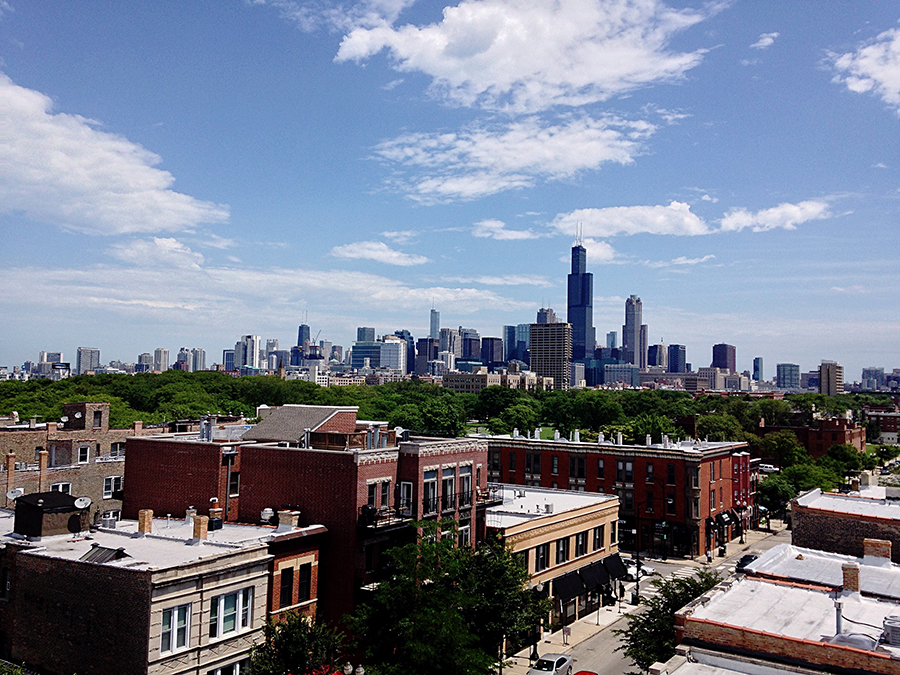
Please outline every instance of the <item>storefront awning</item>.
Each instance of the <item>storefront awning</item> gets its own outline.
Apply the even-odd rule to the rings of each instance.
[[[731,516],[728,512],[721,512],[715,516],[716,523],[721,526],[727,526],[733,523]]]
[[[585,588],[581,578],[577,572],[571,572],[553,580],[553,588],[554,596],[566,602],[584,593]]]
[[[597,561],[589,565],[580,569],[579,573],[587,590],[593,591],[600,587],[608,585],[610,580],[609,573],[603,565],[602,561]]]
[[[616,553],[603,559],[603,563],[609,575],[613,579],[621,579],[627,577],[627,571],[618,553]]]

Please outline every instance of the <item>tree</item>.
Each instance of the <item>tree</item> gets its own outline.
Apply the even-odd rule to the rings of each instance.
[[[651,582],[658,594],[652,597],[642,596],[640,602],[647,607],[643,611],[627,616],[627,628],[613,630],[624,642],[616,650],[624,652],[643,672],[647,672],[652,664],[658,661],[663,662],[674,656],[676,643],[675,613],[683,607],[716,585],[721,579],[718,573],[700,570],[693,576],[688,578],[655,579]]]
[[[251,675],[322,675],[333,672],[342,648],[343,635],[319,621],[313,621],[308,616],[297,613],[289,613],[280,621],[269,620],[264,627],[264,642],[251,648]]]
[[[833,444],[827,452],[826,457],[834,461],[836,472],[841,476],[853,475],[857,474],[862,467],[862,455],[857,448],[849,444]]]
[[[782,511],[787,503],[797,495],[797,491],[791,483],[782,476],[778,474],[770,474],[759,483],[757,490],[757,496],[759,503],[773,513],[777,513]]]
[[[900,456],[900,446],[892,445],[880,445],[875,446],[874,453],[880,462],[884,464]]]
[[[783,430],[766,434],[759,443],[759,451],[762,457],[771,458],[781,467],[787,467],[799,464],[806,464],[812,461],[807,451],[799,442],[793,431]]]
[[[825,491],[832,491],[843,483],[843,477],[830,462],[821,462],[816,464],[800,464],[789,467],[783,470],[779,475],[792,486],[796,493],[804,492],[815,488],[819,488]]]
[[[711,414],[700,416],[697,422],[697,436],[700,438],[707,438],[711,441],[721,442],[724,441],[740,441],[743,437],[743,430],[740,423],[736,418],[729,414]]]
[[[493,417],[500,417],[503,412],[508,408],[517,403],[521,395],[519,391],[511,388],[497,385],[484,388],[478,393],[474,411],[474,414],[477,419],[486,420]]]
[[[539,419],[538,413],[532,405],[522,402],[511,406],[507,408],[501,413],[499,417],[503,422],[508,433],[517,428],[522,434],[529,433],[537,426]]]

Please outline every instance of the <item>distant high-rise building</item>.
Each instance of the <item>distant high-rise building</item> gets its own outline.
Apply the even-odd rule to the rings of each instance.
[[[481,339],[481,351],[480,358],[483,363],[492,369],[500,365],[505,361],[504,354],[504,342],[501,338],[491,337],[485,337]]]
[[[516,359],[527,364],[530,363],[529,349],[530,341],[530,330],[531,324],[517,324],[516,329]]]
[[[428,374],[428,362],[438,360],[439,346],[439,338],[420,338],[417,342],[417,352],[415,360],[415,373],[420,376]]]
[[[260,345],[261,339],[259,335],[243,335],[235,345],[234,364],[236,370],[243,368],[249,368],[256,369],[260,368]]]
[[[625,302],[625,323],[623,327],[623,337],[622,346],[626,363],[631,363],[645,369],[647,365],[648,329],[642,323],[642,300],[636,295],[631,295]]]
[[[512,325],[504,325],[502,329],[502,336],[504,348],[503,360],[508,362],[511,359],[515,358],[516,348],[516,326]]]
[[[343,363],[344,359],[343,345],[332,345],[332,356],[338,363]]]
[[[651,345],[648,349],[648,360],[647,358],[648,367],[668,367],[668,355],[667,346],[661,342],[657,345]]]
[[[839,395],[844,393],[843,378],[843,367],[834,361],[823,360],[819,368],[819,393],[825,395],[832,396]]]
[[[753,361],[753,370],[752,379],[756,382],[763,381],[764,377],[763,372],[763,357],[755,357]]]
[[[540,308],[537,313],[537,317],[536,322],[540,324],[557,323],[558,319],[553,309],[551,308]]]
[[[462,345],[458,329],[441,328],[439,333],[440,349],[441,352],[450,352],[457,358],[461,358],[462,354]]]
[[[39,357],[39,362],[44,363],[63,363],[63,352],[57,352],[41,351]]]
[[[668,346],[668,372],[677,373],[683,373],[688,372],[686,357],[686,349],[685,345],[677,344],[672,344]]]
[[[206,370],[206,353],[204,349],[200,348],[193,348],[191,351],[191,357],[192,371],[196,372]]]
[[[430,314],[430,328],[429,337],[435,339],[439,339],[440,335],[440,312],[433,308],[432,307]]]
[[[320,340],[319,345],[321,353],[326,360],[330,360],[332,356],[333,343],[328,340]]]
[[[394,335],[385,335],[382,342],[380,342],[379,367],[394,369],[402,373],[407,373],[407,341],[402,337]]]
[[[357,341],[362,342],[370,342],[375,341],[375,328],[371,327],[357,327]]]
[[[266,344],[265,351],[267,358],[270,353],[279,349],[279,339],[267,339]]]
[[[784,363],[780,363],[776,365],[776,386],[781,389],[799,389],[801,385],[800,376],[800,368],[798,364]]]
[[[406,341],[407,345],[406,363],[405,368],[406,368],[405,373],[409,373],[413,372],[415,365],[415,340],[410,331],[404,329],[394,331],[394,335],[401,338]]]
[[[154,350],[153,370],[156,372],[162,372],[169,369],[169,352],[168,348],[158,348]]]
[[[97,348],[78,347],[77,352],[77,360],[76,369],[78,374],[82,375],[92,371],[96,371],[100,366],[100,350]]]
[[[553,377],[555,389],[568,389],[570,378],[570,367],[572,351],[572,328],[570,323],[536,323],[530,325],[530,339],[529,346],[531,370],[541,377]]]
[[[862,369],[861,382],[863,388],[869,390],[876,389],[885,385],[885,375],[884,368],[880,367],[867,367]]]
[[[720,343],[713,346],[712,355],[712,362],[710,367],[724,369],[730,372],[736,372],[736,348],[731,344]]]
[[[593,326],[592,301],[593,295],[593,275],[586,270],[586,263],[587,253],[579,236],[571,251],[571,271],[567,278],[567,320],[572,326],[573,351],[572,358],[578,360],[591,357],[595,348],[595,330]]]
[[[140,365],[146,365],[152,368],[153,362],[153,356],[149,353],[142,353],[138,355],[136,363]]]
[[[297,345],[304,348],[308,346],[311,340],[311,331],[310,327],[306,324],[300,324],[298,330],[298,338]]]
[[[226,371],[235,371],[235,350],[231,349],[227,349],[223,350],[223,354],[222,358],[223,362],[223,366]]]
[[[610,349],[618,349],[617,335],[617,331],[611,331],[606,334],[606,347]]]
[[[192,363],[190,350],[182,346],[176,356],[176,368],[183,371],[191,372],[192,368]]]

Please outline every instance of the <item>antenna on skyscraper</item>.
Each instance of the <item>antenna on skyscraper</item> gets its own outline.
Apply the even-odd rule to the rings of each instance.
[[[575,245],[579,246],[583,246],[583,223],[580,222],[576,224]]]

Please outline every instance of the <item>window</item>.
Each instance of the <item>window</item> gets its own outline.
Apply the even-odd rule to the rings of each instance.
[[[617,524],[615,520],[610,523],[610,545],[617,543]]]
[[[123,442],[111,443],[109,457],[124,457],[126,444]]]
[[[399,506],[400,510],[407,512],[411,512],[412,504],[412,500],[413,486],[412,482],[404,481],[400,483],[400,502]]]
[[[240,486],[240,472],[232,471],[230,475],[229,482],[229,496],[239,496]]]
[[[442,470],[442,483],[441,487],[442,493],[442,510],[452,510],[456,508],[455,497],[455,478],[456,468],[446,468]]]
[[[720,508],[724,508],[723,490],[720,486],[719,490],[719,494]]]
[[[667,515],[676,515],[675,495],[671,493],[666,497],[666,511]]]
[[[461,507],[466,507],[471,505],[472,501],[472,478],[471,474],[472,470],[472,466],[464,466],[459,468],[459,503]]]
[[[588,532],[582,532],[575,535],[575,557],[583,556],[587,554],[587,546]]]
[[[509,471],[512,472],[516,470],[516,456],[514,452],[511,452],[509,456]]]
[[[570,478],[575,479],[585,479],[585,457],[570,456],[569,457],[569,468]]]
[[[83,464],[89,462],[90,450],[90,446],[80,446],[78,449],[78,463]]]
[[[693,488],[700,488],[700,471],[699,467],[693,467],[691,470],[691,482]]]
[[[103,499],[109,499],[114,497],[114,493],[122,491],[122,482],[123,480],[121,476],[109,476],[104,479]]]
[[[280,579],[280,583],[279,608],[288,607],[293,604],[294,567],[286,567],[281,570]]]
[[[529,474],[540,474],[541,454],[538,452],[526,452],[526,466],[525,471]]]
[[[298,579],[298,589],[297,602],[302,603],[311,600],[311,575],[312,563],[307,563],[299,566],[297,575]]]
[[[595,551],[600,550],[604,548],[604,525],[600,525],[593,529],[593,550]]]
[[[700,497],[694,497],[692,501],[692,518],[699,518],[700,510]]]
[[[500,471],[501,465],[501,456],[499,450],[490,450],[488,453],[488,466],[489,470],[494,471]]]
[[[190,633],[189,629],[190,611],[191,604],[183,605],[163,610],[160,649],[161,653],[171,652],[189,647]]]
[[[598,480],[604,480],[604,459],[600,457],[597,461],[597,476]]]
[[[240,591],[214,597],[211,602],[209,628],[209,638],[217,638],[249,629],[251,624],[251,608],[253,593],[253,588],[247,588]]]
[[[675,464],[669,463],[667,466],[667,485],[675,485],[676,481],[676,475]]]
[[[648,462],[646,466],[646,482],[652,482],[654,479],[654,466],[652,462]]]
[[[529,560],[529,549],[524,549],[526,550],[521,551],[516,554],[518,557],[520,563],[526,571],[528,570]]]
[[[437,510],[437,470],[432,470],[424,472],[423,495],[423,512],[426,514],[435,513]]]
[[[247,658],[235,663],[213,670],[208,671],[206,675],[247,675],[250,671],[250,659]]]
[[[373,508],[377,506],[376,502],[377,492],[377,483],[372,483],[367,486],[367,505]]]
[[[556,475],[559,473],[558,469],[559,463],[557,454],[551,457],[551,474]]]
[[[711,488],[710,491],[710,510],[715,512],[716,508],[716,499],[715,488]]]
[[[621,460],[617,461],[617,475],[616,480],[620,482],[633,482],[633,462]]]
[[[623,511],[633,511],[634,507],[634,494],[633,490],[620,489],[619,492],[620,506]]]
[[[545,543],[535,547],[535,573],[540,572],[547,569],[549,566],[549,543]]]
[[[714,462],[710,462],[711,476],[711,480],[713,483],[716,479],[715,463]]]
[[[646,503],[645,507],[646,513],[653,513],[654,509],[654,498],[655,496],[653,491],[646,491]]]
[[[469,547],[471,543],[471,529],[469,525],[459,527],[459,531],[458,544],[460,548]]]
[[[102,426],[102,411],[97,410],[93,412],[93,427],[98,428]]]
[[[567,537],[556,540],[556,564],[562,564],[569,560],[569,539]]]
[[[61,482],[57,483],[51,484],[50,489],[51,492],[59,492],[67,494],[71,494],[71,483],[67,482]]]
[[[390,481],[385,481],[381,483],[381,507],[389,507],[389,501]]]

